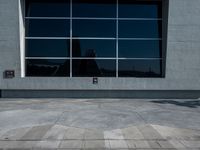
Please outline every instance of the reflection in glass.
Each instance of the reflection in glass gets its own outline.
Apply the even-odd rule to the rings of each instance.
[[[162,16],[162,2],[160,1],[144,1],[126,0],[119,0],[119,18],[161,18]]]
[[[162,45],[162,41],[157,40],[141,40],[143,41],[137,40],[119,40],[119,57],[126,58],[160,58],[161,56]]]
[[[69,17],[70,15],[70,0],[37,0],[26,0],[26,17]]]
[[[39,19],[26,19],[26,37],[69,37],[70,35],[70,22],[69,20],[61,19],[43,19],[45,20]]]
[[[73,73],[72,77],[116,77],[116,61],[114,60],[106,60],[88,59],[76,59],[78,60],[73,60],[72,65],[73,63],[73,69],[72,67]]]
[[[116,0],[83,0],[73,0],[73,10],[73,17],[95,17],[110,18],[115,18],[116,16]]]
[[[119,60],[119,77],[160,77],[162,76],[161,63],[163,61],[159,60]]]
[[[73,39],[72,52],[72,56],[75,57],[116,57],[116,41],[114,40],[99,40],[89,39],[91,40],[83,39]]]
[[[136,20],[132,21],[128,20],[125,21],[123,20],[119,21],[119,37],[122,38],[161,38],[162,32],[162,22],[157,20]]]
[[[26,76],[44,77],[65,77],[70,75],[70,62],[71,61],[67,60],[47,59],[28,59],[30,60],[26,60]]]
[[[69,40],[55,39],[30,39],[26,40],[26,57],[69,57],[70,55],[70,49],[69,51],[70,45],[68,44],[70,44]]]
[[[116,36],[116,21],[114,20],[73,20],[72,27],[73,25],[73,37],[108,37],[115,38]]]

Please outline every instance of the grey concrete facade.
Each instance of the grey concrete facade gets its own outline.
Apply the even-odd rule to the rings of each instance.
[[[189,90],[200,91],[200,14],[200,0],[169,0],[169,9],[168,16],[167,33],[166,69],[165,78],[99,78],[99,83],[95,85],[92,82],[92,78],[74,78],[52,77],[48,78],[30,77],[23,77],[23,53],[23,23],[20,15],[21,9],[19,0],[0,0],[0,74],[0,89],[2,90],[2,94],[7,90],[80,90],[125,90],[133,91],[142,90]],[[15,78],[11,79],[3,79],[3,72],[6,70],[15,70]],[[164,0],[166,4],[166,6],[168,1]]]

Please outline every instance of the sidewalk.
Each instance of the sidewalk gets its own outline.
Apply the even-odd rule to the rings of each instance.
[[[200,100],[131,100],[125,99],[121,100],[113,99],[97,99],[93,100],[73,99],[0,99],[0,149],[25,150],[31,150],[29,149],[40,150],[48,149],[57,150],[95,150],[93,149],[102,150],[108,149],[121,150],[200,150]]]

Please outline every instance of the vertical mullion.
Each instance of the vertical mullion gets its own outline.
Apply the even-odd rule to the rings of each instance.
[[[25,68],[21,68],[23,72],[22,76],[26,77],[26,71],[27,73],[26,67],[27,69],[26,64],[27,66],[26,61],[27,63],[26,56],[26,52],[27,54],[26,49],[26,37],[25,39],[26,35],[26,18],[25,20],[26,14],[26,0],[20,2],[23,2],[23,10],[22,14],[24,25],[24,30],[23,37],[24,35],[23,40],[24,40],[23,47],[24,56],[23,57],[24,64],[23,67]]]
[[[72,0],[70,0],[70,78],[72,78]]]
[[[119,38],[118,33],[118,21],[119,23],[118,14],[118,7],[119,3],[118,5],[119,1],[118,3],[119,0],[117,0],[116,9],[116,76],[118,79],[118,65],[119,67],[118,62],[118,36]]]

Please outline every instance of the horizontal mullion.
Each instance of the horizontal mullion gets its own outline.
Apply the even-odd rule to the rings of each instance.
[[[102,40],[115,40],[117,38],[111,38],[113,37],[108,38],[104,37],[72,37],[72,39],[95,39],[99,40],[97,39]]]
[[[25,37],[25,39],[42,39],[40,40],[45,39],[56,39],[54,40],[63,39],[70,39],[70,37]]]
[[[95,59],[110,60],[115,60],[118,58],[116,57],[70,57],[72,58],[68,57],[25,57],[25,59],[73,59],[77,60],[82,59]],[[163,60],[163,58],[120,58],[120,57],[117,59],[122,60]]]
[[[147,20],[145,21],[152,20],[162,20],[162,18],[106,18],[100,17],[102,18],[95,17],[97,18],[93,17],[71,17],[73,18],[67,17],[25,17],[25,19],[64,19],[69,20],[67,19],[78,20],[118,20],[116,19],[121,20]]]
[[[95,39],[96,39],[99,40],[97,39],[102,40],[114,40],[117,38],[107,38],[101,37],[103,38],[93,37],[72,37],[74,38],[66,37],[25,37],[25,39],[81,39],[79,40],[84,39],[92,39],[90,40]]]
[[[162,38],[118,38],[118,40],[162,40]]]
[[[70,59],[74,60],[78,60],[82,59],[83,60],[87,59],[91,59],[94,60],[92,59],[103,60],[114,60],[118,59],[115,57],[73,57]]]
[[[117,59],[122,60],[163,60],[163,58],[120,58],[120,57]]]
[[[162,18],[118,18],[118,20],[137,20],[135,21],[140,20],[138,21],[142,20],[147,21],[156,20],[160,21],[158,20],[162,20]]]
[[[117,18],[102,18],[88,17],[72,17],[72,20],[117,20]]]
[[[25,17],[25,19],[70,19],[70,17]]]
[[[73,38],[67,37],[25,37],[25,39],[86,39],[90,40],[88,39],[94,40],[92,39],[103,40],[116,40],[117,38],[112,38],[98,37],[71,37]],[[162,40],[162,38],[118,38],[119,41],[120,40]]]
[[[25,57],[25,59],[62,59],[60,60],[70,59],[70,57]]]

